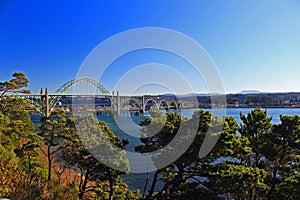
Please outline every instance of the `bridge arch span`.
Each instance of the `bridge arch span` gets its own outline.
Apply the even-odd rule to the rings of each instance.
[[[129,97],[124,99],[123,99],[120,104],[120,108],[124,108],[125,106],[130,104],[130,101],[132,101],[141,109],[143,109],[143,105],[142,101],[138,98],[133,97]]]
[[[144,109],[145,111],[149,102],[152,102],[153,107],[156,108],[157,108],[157,103],[156,99],[152,98],[147,99],[145,102]],[[151,108],[150,106],[149,108]]]
[[[181,101],[177,103],[177,108],[188,108],[189,106],[187,102],[181,102]]]
[[[173,108],[177,109],[178,107],[178,106],[175,101],[171,101],[169,104],[169,107],[170,109]]]
[[[167,109],[169,109],[169,105],[167,101],[164,99],[160,99],[162,100],[158,100],[157,104],[157,108],[160,109],[161,108],[169,110]]]
[[[29,107],[29,108],[34,110],[38,113],[42,115],[45,113],[43,113],[43,109],[42,105],[35,101],[30,99],[25,99],[25,102],[27,102]]]
[[[103,94],[108,95],[110,95],[110,92],[99,82],[93,79],[89,78],[75,78],[62,85],[55,93],[59,94],[63,94],[64,93],[70,88],[76,84],[82,82],[90,83],[90,84],[94,85],[97,89],[99,91]],[[55,97],[51,99],[49,103],[50,107],[50,110],[54,108],[61,98],[61,96],[55,96]]]
[[[69,81],[63,85],[57,90],[56,91],[55,93],[63,93],[65,92],[74,85],[80,82],[85,82],[90,83],[95,86],[96,86],[99,91],[103,94],[110,94],[110,92],[99,82],[93,79],[89,78],[77,78],[73,79]]]

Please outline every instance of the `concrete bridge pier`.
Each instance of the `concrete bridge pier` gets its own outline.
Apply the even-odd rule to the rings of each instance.
[[[42,87],[40,92],[41,96],[41,101],[42,111],[45,117],[49,117],[50,113],[49,100],[49,94],[48,89],[46,86],[45,93],[44,95],[43,93],[43,89]]]
[[[120,102],[120,98],[119,91],[117,91],[117,116],[120,117],[121,110],[120,106],[121,108]]]
[[[113,100],[112,105],[113,103],[112,107],[112,111],[113,115],[118,115],[116,116],[120,117],[121,110],[121,106],[120,99],[119,91],[117,91],[117,93],[116,97],[113,90],[112,95],[112,102]]]
[[[145,102],[145,98],[146,97],[142,96],[142,112],[145,113],[145,105],[146,107]]]

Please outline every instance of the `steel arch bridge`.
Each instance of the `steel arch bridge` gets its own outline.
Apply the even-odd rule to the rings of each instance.
[[[110,92],[99,82],[93,79],[89,78],[76,78],[74,79],[69,81],[63,85],[57,90],[56,89],[55,94],[65,94],[66,91],[76,84],[80,82],[84,82],[89,83],[95,86],[98,90],[99,91],[104,95],[110,95]],[[56,108],[55,107],[60,100],[62,96],[57,95],[52,98],[49,103],[50,109]]]
[[[182,102],[177,99],[167,99],[158,97],[148,96],[149,95],[141,96],[120,96],[118,91],[116,95],[112,94],[99,82],[90,78],[77,78],[72,80],[71,80],[64,84],[53,94],[48,94],[48,88],[43,94],[42,89],[40,94],[26,94],[10,95],[12,96],[24,98],[30,105],[30,109],[35,109],[39,113],[44,116],[49,116],[51,110],[55,108],[62,97],[71,97],[75,96],[88,97],[103,97],[109,99],[110,103],[110,107],[111,112],[120,114],[121,109],[126,111],[139,109],[145,111],[149,107],[148,103],[152,104],[153,108],[157,109],[161,109],[180,108],[189,107],[186,102]],[[81,82],[88,83],[95,86],[97,92],[101,92],[98,94],[66,94],[67,91],[76,84]]]
[[[26,102],[28,102],[30,110],[34,110],[38,113],[44,116],[48,116],[51,110],[55,108],[57,104],[63,96],[95,96],[91,94],[66,94],[67,91],[73,86],[78,83],[82,82],[89,83],[94,86],[95,86],[97,90],[101,93],[100,95],[110,99],[112,102],[112,96],[111,96],[109,91],[99,82],[90,78],[75,78],[62,85],[58,90],[56,90],[54,94],[48,94],[48,91],[47,87],[44,95],[43,90],[42,88],[40,94],[12,94],[9,96],[13,97],[17,97],[25,99]],[[98,96],[99,94],[95,95]]]
[[[76,78],[74,79],[69,81],[63,85],[57,90],[56,91],[55,93],[63,93],[65,92],[71,87],[77,83],[82,82],[87,82],[92,84],[97,87],[98,90],[102,92],[102,94],[110,94],[110,92],[99,82],[93,79],[89,78]]]

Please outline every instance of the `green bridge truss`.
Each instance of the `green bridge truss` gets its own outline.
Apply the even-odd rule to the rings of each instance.
[[[81,82],[88,83],[96,87],[97,91],[98,91],[104,96],[110,100],[111,104],[113,110],[124,108],[128,105],[133,102],[141,109],[145,110],[147,103],[151,101],[154,105],[154,107],[159,109],[163,102],[168,107],[172,106],[175,107],[186,107],[185,103],[173,100],[157,99],[151,97],[135,96],[126,96],[118,97],[121,99],[117,103],[117,97],[111,95],[109,91],[99,82],[93,79],[89,78],[77,78],[72,80],[71,80],[64,84],[57,90],[56,90],[55,94],[49,95],[49,107],[50,111],[55,108],[57,104],[64,95],[69,96],[66,93],[70,88],[76,84]],[[27,103],[28,101],[33,109],[34,107],[36,111],[43,115],[45,112],[45,108],[42,104],[42,98],[46,94],[41,94],[37,95],[13,95],[15,96],[19,96],[26,99]],[[90,94],[86,95],[94,96]],[[75,94],[69,94],[72,95],[77,95]],[[83,95],[85,94],[80,94]]]
[[[89,83],[95,86],[98,90],[99,91],[104,95],[110,95],[110,93],[102,84],[95,80],[90,78],[78,78],[71,80],[66,83],[59,88],[55,93],[58,94],[63,94],[74,85],[80,82],[84,82]],[[56,105],[60,100],[62,96],[59,96],[59,95],[52,98],[51,99],[49,103],[50,108],[55,108]]]

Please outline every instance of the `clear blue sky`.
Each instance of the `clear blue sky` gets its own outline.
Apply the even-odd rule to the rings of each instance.
[[[42,87],[49,87],[52,93],[70,79],[74,78],[81,64],[90,51],[107,38],[125,30],[142,27],[162,27],[172,29],[183,33],[194,39],[205,48],[217,66],[223,80],[226,93],[238,92],[245,89],[255,89],[267,92],[277,92],[300,91],[300,2],[296,0],[249,0],[239,1],[235,0],[189,1],[96,1],[34,1],[0,0],[0,80],[7,80],[14,71],[24,71],[30,79],[30,89],[35,93]],[[133,67],[130,62],[126,62],[128,66],[121,69],[122,63],[111,68],[111,75],[106,76],[103,83],[108,89],[112,89],[114,76]],[[205,92],[202,87],[194,88],[198,92]],[[144,58],[140,61],[152,62],[150,58]],[[158,52],[150,52],[151,58]],[[160,62],[160,58],[155,58],[154,62]],[[192,76],[190,81],[195,82],[202,80],[194,80]]]

